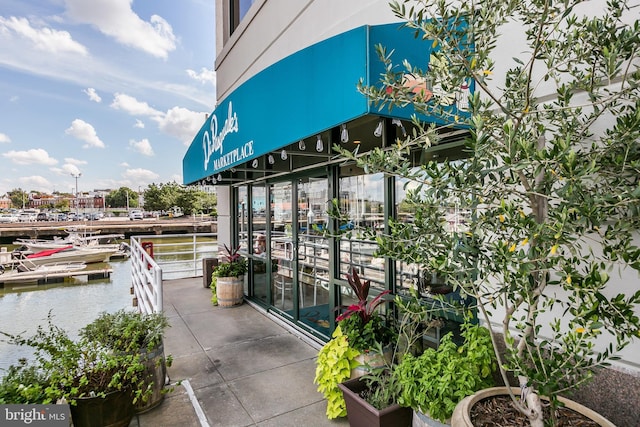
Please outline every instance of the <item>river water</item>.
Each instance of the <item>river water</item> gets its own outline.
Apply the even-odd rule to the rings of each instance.
[[[110,278],[88,281],[85,275],[57,284],[8,287],[0,290],[0,331],[12,334],[25,333],[28,337],[41,325],[46,327],[48,313],[51,312],[54,324],[68,331],[70,335],[75,337],[79,329],[96,318],[102,311],[113,312],[123,308],[132,308],[130,260],[118,260],[103,264],[91,264],[89,269],[108,268],[113,270]],[[4,370],[13,364],[17,364],[20,357],[29,358],[32,353],[30,348],[11,345],[6,342],[4,337],[0,336],[0,377],[4,376]]]

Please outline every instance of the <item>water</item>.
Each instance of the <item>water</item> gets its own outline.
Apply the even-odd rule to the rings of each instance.
[[[57,284],[8,287],[0,290],[0,330],[11,334],[26,333],[28,337],[41,325],[46,326],[49,310],[53,317],[54,324],[66,330],[71,336],[76,337],[79,329],[96,318],[102,311],[112,312],[125,308],[132,308],[131,281],[130,264],[129,260],[120,260],[102,264],[91,264],[88,269],[111,268],[113,271],[110,279],[102,279],[87,281],[86,277],[82,276]],[[30,348],[7,344],[0,335],[0,377],[4,375],[4,370],[13,364],[17,364],[19,358],[30,358],[32,354]]]

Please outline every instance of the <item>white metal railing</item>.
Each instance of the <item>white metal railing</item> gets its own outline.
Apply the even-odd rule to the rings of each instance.
[[[139,310],[145,313],[159,312],[163,310],[162,295],[162,280],[203,276],[203,258],[217,257],[217,235],[213,233],[198,233],[196,234],[172,235],[148,235],[131,237],[131,271],[134,294]]]
[[[134,298],[134,303],[143,314],[156,313],[163,311],[162,286],[162,270],[149,253],[143,248],[141,243],[135,238],[131,238],[131,243],[130,247],[131,251],[130,261]]]

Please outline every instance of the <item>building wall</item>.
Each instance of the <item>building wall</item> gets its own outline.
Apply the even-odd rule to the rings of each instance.
[[[217,99],[218,103],[245,81],[260,71],[287,56],[309,46],[333,36],[363,25],[374,25],[399,21],[391,13],[387,0],[309,0],[305,1],[273,0],[257,0],[233,34],[229,37],[228,0],[216,0],[216,60],[215,64]]]

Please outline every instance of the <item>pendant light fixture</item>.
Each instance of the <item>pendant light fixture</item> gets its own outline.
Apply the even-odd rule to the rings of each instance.
[[[384,122],[383,124],[383,119],[380,119],[380,120],[374,132],[374,136],[376,137],[380,137],[382,136],[383,128]]]

